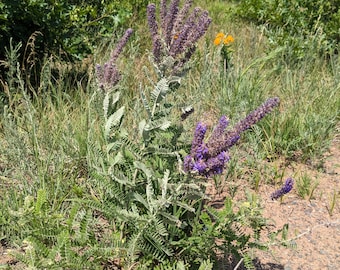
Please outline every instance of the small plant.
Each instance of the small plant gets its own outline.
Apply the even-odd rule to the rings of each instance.
[[[333,193],[330,198],[330,201],[328,206],[326,206],[328,212],[330,216],[333,216],[333,214],[335,207],[336,207],[339,195],[339,192],[333,191]]]
[[[318,183],[313,181],[311,177],[305,173],[305,174],[298,178],[297,183],[296,181],[297,191],[298,195],[309,200],[313,198],[314,191],[315,191],[318,185]]]
[[[28,267],[41,269],[44,268],[57,267],[77,269],[84,268],[93,268],[98,262],[97,257],[90,258],[101,248],[94,246],[94,228],[91,224],[92,218],[92,212],[81,209],[79,205],[74,203],[70,209],[69,216],[63,215],[62,211],[59,212],[48,204],[47,191],[43,189],[38,189],[36,197],[26,196],[23,207],[16,210],[10,210],[10,215],[14,221],[14,226],[18,231],[16,232],[24,238],[23,243],[24,253],[17,251],[13,251],[12,255],[23,263]],[[85,252],[79,252],[86,243],[89,249]],[[105,252],[103,248],[101,256],[105,256]]]
[[[230,46],[234,41],[234,37],[231,35],[230,34],[226,35],[224,33],[220,32],[216,35],[216,36],[213,43],[214,43],[215,46],[221,46],[220,48],[221,60],[223,68],[223,74],[226,75],[226,72],[231,68],[232,64],[232,52],[233,52]]]

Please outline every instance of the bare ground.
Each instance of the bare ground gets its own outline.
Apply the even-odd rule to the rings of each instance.
[[[288,195],[281,204],[279,201],[266,201],[264,215],[273,220],[273,224],[279,228],[285,223],[289,223],[289,238],[293,240],[296,244],[296,248],[292,249],[273,247],[271,255],[259,252],[258,257],[262,265],[261,269],[310,270],[326,269],[331,270],[340,269],[340,160],[340,138],[334,140],[329,152],[325,157],[324,172],[316,171],[305,165],[295,164],[289,169],[294,173],[298,172],[305,173],[318,181],[318,185],[311,200],[303,199],[293,192]],[[260,192],[267,199],[272,191],[268,186],[264,186]],[[331,211],[331,204],[334,194],[336,199],[332,213]]]

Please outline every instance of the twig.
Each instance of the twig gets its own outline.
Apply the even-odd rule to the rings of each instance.
[[[242,258],[235,267],[234,270],[237,270],[241,264],[243,260],[243,258]]]

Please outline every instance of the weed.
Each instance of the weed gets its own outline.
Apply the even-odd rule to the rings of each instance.
[[[298,177],[296,182],[297,192],[300,197],[310,200],[313,198],[314,192],[316,189],[318,185],[318,183],[314,181],[313,180],[307,173],[304,173],[302,176]]]
[[[330,198],[329,203],[328,207],[327,205],[326,207],[328,212],[330,216],[332,216],[335,208],[337,204],[337,199],[338,201],[339,195],[340,193],[335,191],[333,191],[333,193]]]

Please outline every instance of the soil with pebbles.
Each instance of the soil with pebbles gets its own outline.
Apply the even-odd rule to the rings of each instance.
[[[329,152],[325,157],[324,170],[321,172],[312,169],[305,165],[297,164],[292,165],[290,169],[292,173],[298,172],[305,173],[310,177],[318,182],[318,185],[311,200],[303,199],[293,192],[288,195],[281,204],[279,201],[267,201],[265,205],[265,211],[264,215],[272,220],[276,227],[279,228],[285,223],[289,223],[289,237],[296,245],[294,249],[273,247],[271,255],[263,253],[258,253],[258,258],[261,263],[258,269],[310,270],[333,270],[340,269],[340,140],[334,140]],[[264,187],[261,191],[267,198],[270,192],[268,187]],[[335,195],[335,204],[332,210],[331,202]]]

